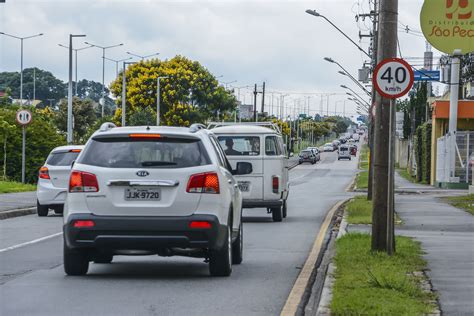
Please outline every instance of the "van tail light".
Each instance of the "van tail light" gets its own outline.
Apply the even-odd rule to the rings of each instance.
[[[77,220],[73,222],[73,227],[78,228],[87,228],[94,227],[95,225],[94,221],[90,220]]]
[[[97,179],[96,175],[90,173],[79,171],[72,170],[69,182],[69,193],[84,192],[98,192],[99,188]]]
[[[272,179],[272,187],[273,193],[279,193],[279,178],[277,176],[273,176]]]
[[[50,179],[49,172],[48,168],[44,166],[39,169],[39,178],[42,179]]]
[[[196,229],[210,229],[212,228],[212,224],[210,222],[206,221],[193,221],[189,223],[189,228]]]
[[[212,172],[208,173],[195,174],[191,176],[188,182],[186,192],[191,193],[204,193],[219,194],[220,192],[219,185],[219,181],[217,173]]]

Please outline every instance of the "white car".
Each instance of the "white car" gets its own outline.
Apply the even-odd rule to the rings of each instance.
[[[38,216],[48,216],[49,209],[53,209],[56,214],[63,214],[63,208],[67,193],[69,180],[69,175],[71,170],[72,164],[77,158],[84,146],[72,146],[63,146],[53,149],[47,158],[45,164],[40,168],[37,186],[37,212]]]
[[[250,163],[240,163],[232,170],[216,137],[202,125],[194,125],[189,128],[171,127],[116,127],[111,123],[104,123],[99,130],[92,135],[73,167],[64,212],[64,268],[67,275],[80,275],[88,273],[89,261],[100,263],[110,263],[115,255],[152,255],[169,256],[178,255],[205,258],[209,263],[210,274],[216,276],[229,276],[232,271],[232,264],[241,264],[243,255],[242,204],[241,192],[233,175],[251,173]]]
[[[323,147],[323,151],[326,152],[333,152],[334,150],[334,145],[331,143],[326,143]]]

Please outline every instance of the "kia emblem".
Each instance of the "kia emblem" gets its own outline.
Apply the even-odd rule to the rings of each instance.
[[[137,176],[144,177],[149,175],[149,172],[145,170],[141,170],[136,172]]]

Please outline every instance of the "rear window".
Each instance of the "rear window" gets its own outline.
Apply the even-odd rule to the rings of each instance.
[[[51,154],[48,158],[46,162],[46,164],[53,166],[70,166],[76,159],[79,154],[79,152],[56,152]]]
[[[135,140],[127,138],[97,138],[92,140],[85,150],[84,154],[78,162],[84,164],[102,167],[117,168],[183,168],[201,166],[210,164],[210,160],[201,141],[193,139],[164,138],[162,139],[148,139],[150,140],[139,139]]]
[[[227,156],[236,156],[243,155],[252,156],[256,156],[260,154],[260,137],[256,136],[219,136],[218,139],[221,146]]]

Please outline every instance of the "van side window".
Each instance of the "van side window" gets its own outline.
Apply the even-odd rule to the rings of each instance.
[[[265,141],[265,154],[268,156],[277,156],[281,155],[281,149],[280,147],[276,136],[266,136]]]

